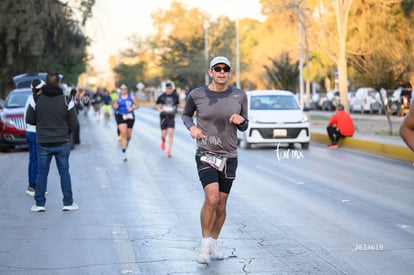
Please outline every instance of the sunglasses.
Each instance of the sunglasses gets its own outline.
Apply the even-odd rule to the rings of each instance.
[[[211,69],[215,71],[215,72],[219,72],[223,71],[227,73],[228,72],[230,72],[231,68],[227,66],[224,67],[216,66]]]

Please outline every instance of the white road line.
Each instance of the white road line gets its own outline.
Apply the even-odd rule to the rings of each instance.
[[[141,274],[139,266],[135,263],[136,261],[135,255],[132,247],[129,241],[129,238],[124,225],[122,224],[114,224],[112,228],[112,233],[114,245],[119,258],[121,270],[121,274]]]
[[[270,174],[274,175],[287,181],[296,184],[301,185],[305,184],[304,182],[295,180],[294,178],[277,173],[274,171],[259,165],[256,165],[256,169],[257,168]]]

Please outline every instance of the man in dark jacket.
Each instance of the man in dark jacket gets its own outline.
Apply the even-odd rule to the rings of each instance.
[[[47,188],[47,178],[52,157],[54,156],[60,177],[63,196],[63,211],[69,211],[76,210],[80,207],[73,201],[71,182],[69,171],[69,157],[70,151],[69,136],[70,132],[75,131],[77,124],[77,117],[74,102],[64,95],[60,85],[60,78],[58,73],[48,73],[46,80],[46,85],[42,88],[42,93],[35,97],[29,104],[26,115],[26,122],[36,126],[37,135],[38,169],[37,183],[34,197],[36,204],[32,206],[31,211],[36,212],[44,212],[46,200],[45,195]]]

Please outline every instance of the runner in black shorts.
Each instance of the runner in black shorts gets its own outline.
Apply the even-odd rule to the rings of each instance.
[[[134,110],[139,109],[139,104],[135,97],[132,93],[128,92],[128,87],[123,83],[120,88],[121,90],[120,94],[119,94],[117,99],[113,103],[113,107],[116,112],[116,119],[121,139],[121,143],[122,157],[124,161],[127,161],[127,157],[126,152],[128,144],[132,134],[132,129],[135,121],[135,117]]]
[[[176,92],[175,92],[171,83],[166,83],[166,91],[160,95],[156,101],[156,108],[160,114],[161,140],[161,150],[165,150],[166,146],[166,139],[168,134],[168,141],[167,156],[172,158],[172,148],[174,132],[175,124],[175,117],[179,103],[179,98]]]
[[[198,173],[204,191],[205,197],[200,216],[202,231],[202,238],[200,252],[197,259],[199,263],[207,264],[211,259],[222,260],[224,256],[217,246],[217,240],[226,217],[226,203],[236,175],[237,163],[237,130],[244,131],[248,128],[247,111],[247,97],[244,91],[227,84],[231,77],[231,66],[229,61],[226,57],[220,56],[212,59],[208,72],[212,80],[209,85],[196,88],[189,93],[184,108],[182,118],[185,125],[190,131],[190,135],[197,141],[196,161]],[[196,113],[196,124],[192,118]]]

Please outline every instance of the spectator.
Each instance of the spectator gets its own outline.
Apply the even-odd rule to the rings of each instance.
[[[36,146],[37,148],[36,139],[36,126],[28,123],[26,125],[26,137],[28,144],[29,152],[29,156],[28,175],[29,185],[26,191],[27,195],[34,197],[35,193],[36,185],[37,172],[38,168],[37,153]],[[25,110],[27,110],[30,101],[32,101],[35,96],[40,93],[42,88],[44,84],[44,81],[38,79],[34,79],[31,83],[32,94],[28,98],[25,106]]]
[[[331,144],[327,148],[334,149],[338,148],[338,143],[341,138],[348,137],[352,137],[354,133],[354,126],[353,121],[350,115],[344,110],[344,106],[342,104],[338,104],[338,110],[334,113],[329,122],[327,127],[327,131]]]
[[[80,100],[78,96],[77,95],[77,91],[74,87],[70,92],[70,97],[71,101],[73,101],[75,105],[76,114],[78,115],[80,110],[83,108]],[[75,144],[80,144],[80,126],[79,121],[78,121],[76,129],[73,133],[74,143]]]
[[[69,170],[69,159],[70,151],[69,134],[76,129],[77,123],[77,117],[74,102],[68,97],[64,95],[60,85],[59,73],[48,73],[46,79],[46,84],[42,89],[42,93],[38,94],[34,99],[30,101],[26,116],[26,122],[36,126],[37,136],[38,170],[35,193],[34,197],[36,204],[31,207],[31,211],[36,212],[44,212],[46,200],[45,194],[47,186],[47,179],[50,167],[51,158],[55,156],[56,165],[59,171],[61,188],[63,195],[63,211],[70,211],[79,209],[78,205],[73,202],[72,188]]]

